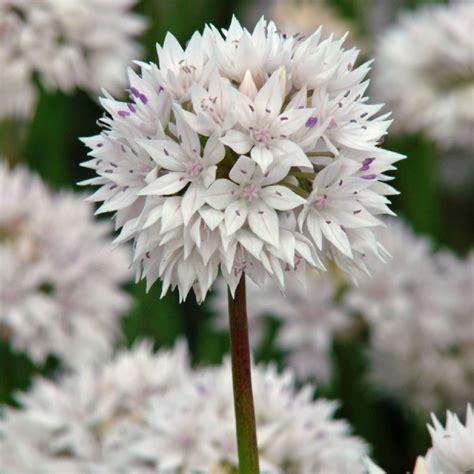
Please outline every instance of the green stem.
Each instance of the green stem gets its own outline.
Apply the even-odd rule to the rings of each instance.
[[[228,290],[229,319],[230,325],[231,353],[234,399],[239,465],[239,474],[259,474],[259,464],[256,431],[256,425],[252,391],[251,370],[251,364],[246,305],[245,273],[243,274],[235,292],[235,299]]]

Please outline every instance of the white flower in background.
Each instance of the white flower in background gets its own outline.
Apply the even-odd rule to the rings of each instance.
[[[55,382],[39,378],[30,392],[19,395],[20,409],[7,408],[0,420],[0,469],[25,473],[36,472],[39,466],[47,472],[83,473],[88,472],[180,473],[184,474],[229,472],[236,467],[237,459],[230,367],[228,361],[221,366],[190,370],[186,349],[181,343],[174,349],[153,354],[151,345],[141,344],[129,351],[122,351],[115,359],[99,367],[82,367],[75,373]],[[338,403],[325,400],[312,401],[313,389],[309,386],[296,390],[292,372],[277,373],[274,367],[256,366],[253,373],[260,460],[263,472],[272,474],[365,473],[367,447],[363,441],[350,434],[350,427],[346,421],[332,418]]]
[[[447,406],[457,410],[465,406],[471,396],[474,373],[474,334],[472,330],[472,317],[474,310],[472,291],[474,284],[474,253],[463,260],[444,250],[432,255],[428,240],[413,235],[405,226],[388,220],[387,227],[380,233],[379,239],[392,257],[387,268],[380,264],[373,272],[373,278],[361,279],[358,287],[349,287],[344,299],[346,306],[365,317],[370,330],[369,354],[371,361],[371,379],[386,391],[422,411],[439,411]]]
[[[37,178],[20,167],[9,171],[5,164],[0,164],[0,258],[2,270],[0,274],[0,336],[6,337],[16,350],[24,351],[36,362],[42,363],[49,354],[56,354],[66,365],[74,365],[105,358],[110,354],[119,329],[119,317],[129,306],[128,298],[120,286],[129,278],[128,263],[128,253],[123,249],[112,250],[108,223],[94,221],[92,206],[82,202],[82,197],[67,193],[52,192]]]
[[[2,72],[0,83],[0,97],[8,98],[7,102],[1,101],[0,116],[15,115],[26,116],[31,112],[35,97],[33,75],[36,74],[47,89],[60,89],[67,92],[79,87],[97,94],[102,88],[119,92],[126,82],[126,66],[142,52],[135,38],[145,29],[145,19],[130,11],[137,0],[87,0],[4,0],[0,6],[0,65]]]
[[[368,271],[365,261],[383,253],[371,228],[381,224],[375,216],[390,213],[386,196],[395,192],[386,182],[389,178],[385,175],[402,156],[378,148],[391,121],[377,114],[381,106],[368,105],[364,95],[368,82],[363,80],[369,69],[368,63],[354,69],[358,51],[342,49],[343,40],[322,39],[320,30],[305,39],[281,34],[274,23],[261,19],[251,33],[234,18],[229,28],[221,33],[214,26],[207,26],[203,34],[195,33],[184,50],[170,33],[163,44],[157,46],[159,64],[141,64],[141,74],[129,73],[129,102],[118,102],[108,95],[101,102],[109,115],[99,120],[104,129],[101,134],[84,140],[90,151],[91,160],[84,164],[99,175],[85,183],[101,186],[90,200],[103,202],[99,212],[115,211],[116,228],[122,229],[118,241],[134,240],[134,264],[138,277],[146,278],[149,286],[159,279],[163,281],[163,294],[177,286],[183,300],[192,288],[198,301],[202,301],[220,271],[233,292],[243,272],[261,286],[268,278],[284,288],[296,269],[313,268],[323,269],[329,259],[352,275]]]
[[[431,435],[432,445],[425,458],[420,457],[417,462],[414,474],[438,474],[443,473],[462,474],[472,472],[474,467],[474,417],[472,409],[469,404],[466,411],[466,421],[464,426],[456,415],[448,411],[446,424],[445,428],[433,414],[433,426],[428,426]]]
[[[8,117],[19,118],[23,118],[28,116],[32,110],[35,99],[35,92],[30,75],[30,68],[27,60],[23,57],[16,55],[16,38],[18,37],[21,26],[21,21],[15,13],[7,8],[5,2],[0,5],[0,69],[2,72],[0,75],[0,119]]]
[[[250,328],[249,333],[253,346],[261,344],[267,316],[273,317],[281,323],[276,340],[277,346],[285,351],[287,364],[292,367],[299,379],[316,378],[318,382],[328,382],[331,371],[330,354],[334,338],[338,332],[350,327],[353,318],[336,301],[336,294],[344,282],[338,282],[335,274],[331,271],[322,274],[312,269],[307,272],[303,281],[290,280],[283,294],[278,285],[268,285],[262,289],[251,283],[247,288],[248,312]],[[218,313],[225,314],[227,310],[227,290],[225,284],[218,284],[218,293],[212,303],[214,308]],[[227,319],[219,317],[215,319],[217,327],[221,327]]]
[[[367,47],[363,43],[361,49],[362,38],[357,38],[356,25],[339,15],[337,11],[330,6],[329,2],[325,0],[316,2],[309,0],[263,0],[256,3],[251,10],[252,16],[261,14],[262,8],[266,10],[266,15],[273,19],[284,33],[291,35],[308,35],[312,33],[317,26],[323,25],[324,31],[329,33],[325,35],[326,37],[332,34],[336,37],[341,37],[350,32],[348,40],[348,47],[359,47],[365,54]]]
[[[474,50],[472,42],[472,32],[474,28],[474,4],[469,1],[460,1],[445,6],[438,5],[421,8],[414,12],[404,14],[399,23],[390,29],[382,38],[376,55],[377,61],[374,79],[375,93],[381,100],[386,101],[393,111],[397,124],[402,130],[411,131],[425,130],[432,139],[444,146],[458,146],[473,149],[474,119]]]

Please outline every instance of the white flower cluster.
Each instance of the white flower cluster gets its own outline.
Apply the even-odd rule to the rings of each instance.
[[[446,427],[443,427],[436,417],[433,414],[433,426],[428,426],[432,440],[432,448],[430,448],[425,458],[419,458],[415,469],[414,474],[438,474],[442,473],[457,474],[462,474],[472,472],[474,468],[474,417],[472,409],[469,404],[466,413],[466,421],[464,426],[457,416],[449,411],[447,415]]]
[[[425,130],[434,141],[446,146],[457,146],[473,148],[474,120],[474,58],[472,32],[474,28],[474,5],[472,1],[459,1],[446,5],[427,6],[411,13],[405,13],[400,22],[389,30],[381,39],[376,56],[377,62],[374,78],[376,96],[387,102],[394,112],[396,123],[402,129],[408,131]]]
[[[250,327],[249,334],[254,348],[262,342],[266,325],[265,316],[275,317],[282,324],[279,328],[276,343],[287,355],[286,360],[301,380],[314,376],[318,382],[327,383],[331,374],[331,351],[334,338],[339,332],[349,328],[354,321],[349,312],[336,303],[336,295],[345,283],[345,279],[338,284],[335,273],[331,271],[321,273],[311,269],[306,275],[305,281],[290,280],[284,293],[274,284],[267,285],[262,289],[253,284],[247,286],[248,315]],[[216,320],[216,327],[221,328],[228,320],[227,315],[227,290],[224,281],[219,281],[217,297],[212,300],[213,309],[220,315]]]
[[[397,395],[423,411],[438,410],[447,407],[457,410],[462,409],[471,397],[474,377],[474,333],[472,329],[474,309],[472,290],[474,286],[474,252],[463,260],[444,250],[432,254],[429,243],[425,238],[415,237],[404,225],[390,221],[388,227],[379,233],[379,239],[392,256],[390,266],[379,265],[374,270],[372,278],[361,279],[359,287],[350,288],[345,297],[345,303],[353,310],[363,315],[367,321],[371,332],[369,352],[373,379],[390,393]]]
[[[138,276],[147,277],[149,286],[159,278],[163,280],[163,293],[177,286],[183,300],[193,287],[198,301],[202,301],[221,269],[227,283],[233,292],[243,272],[259,285],[268,277],[284,287],[287,276],[297,269],[324,267],[323,260],[332,259],[345,270],[353,274],[366,269],[365,256],[381,253],[371,228],[380,224],[375,215],[390,213],[386,196],[396,191],[385,182],[389,179],[385,174],[401,156],[378,147],[390,123],[386,116],[375,116],[382,106],[368,104],[364,94],[369,81],[362,82],[369,69],[369,63],[354,69],[358,51],[341,49],[344,39],[320,39],[320,29],[307,38],[282,34],[273,23],[262,18],[251,33],[234,20],[223,33],[208,25],[202,35],[196,31],[184,50],[170,33],[166,36],[163,46],[157,45],[159,64],[142,64],[141,77],[130,70],[130,102],[119,102],[108,96],[101,101],[109,115],[100,121],[105,129],[100,135],[85,139],[92,159],[85,164],[100,175],[86,183],[101,186],[91,200],[104,202],[100,212],[116,211],[116,225],[123,230],[118,240],[134,239],[134,261]]]
[[[7,116],[25,117],[31,112],[35,97],[33,75],[37,74],[42,83],[49,89],[59,89],[68,92],[77,87],[97,93],[104,87],[119,91],[126,79],[124,71],[132,59],[137,58],[141,50],[134,38],[144,30],[145,22],[143,18],[129,11],[137,0],[34,0],[2,0],[0,7],[0,68],[2,72],[0,82],[0,118]]]
[[[116,359],[100,367],[83,367],[76,373],[55,382],[39,378],[30,392],[20,396],[21,409],[6,408],[0,423],[0,470],[7,472],[35,473],[39,465],[46,472],[90,473],[94,472],[135,473],[233,473],[237,462],[230,366],[228,362],[219,367],[190,370],[185,347],[180,343],[171,351],[153,354],[150,345],[142,343],[130,351],[120,352]],[[254,367],[253,376],[260,458],[262,472],[284,474],[365,473],[366,444],[350,434],[350,427],[345,421],[332,418],[337,404],[326,400],[313,401],[310,386],[296,391],[291,373],[278,374],[274,367]]]
[[[113,251],[109,236],[111,225],[93,220],[93,206],[84,203],[81,196],[65,193],[53,193],[37,178],[22,168],[8,170],[5,164],[0,164],[0,260],[2,269],[0,273],[0,337],[7,338],[16,350],[26,351],[35,362],[42,362],[50,354],[55,354],[69,366],[103,358],[110,354],[118,329],[118,317],[129,307],[129,300],[120,286],[129,278],[128,261],[129,257],[124,248]]]

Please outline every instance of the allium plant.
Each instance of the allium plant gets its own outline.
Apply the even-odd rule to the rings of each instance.
[[[261,19],[251,33],[234,18],[228,30],[207,26],[202,34],[195,32],[184,50],[171,33],[157,49],[159,65],[141,63],[141,74],[129,71],[129,101],[116,101],[107,93],[101,102],[108,114],[100,120],[103,133],[84,140],[90,151],[91,160],[84,164],[99,175],[86,183],[101,186],[90,200],[104,202],[98,212],[115,211],[116,227],[122,229],[117,241],[134,240],[134,264],[138,277],[146,278],[149,286],[161,279],[163,294],[176,286],[183,300],[192,288],[199,302],[204,299],[220,270],[229,288],[230,315],[239,441],[243,440],[240,459],[242,472],[257,472],[256,445],[253,420],[245,299],[244,274],[260,285],[268,278],[284,288],[287,281],[308,268],[323,270],[328,259],[352,275],[367,271],[366,256],[380,256],[381,249],[371,228],[381,224],[376,215],[390,213],[386,196],[395,193],[386,174],[402,156],[379,148],[390,122],[387,115],[378,116],[381,105],[369,105],[365,96],[369,63],[355,67],[358,50],[343,50],[344,38],[321,40],[321,29],[307,37],[281,34],[274,23]]]
[[[124,248],[112,249],[110,236],[111,226],[108,222],[98,222],[93,220],[93,207],[83,202],[83,196],[50,191],[42,181],[23,168],[9,169],[0,162],[0,339],[6,339],[15,350],[25,351],[34,362],[42,363],[53,353],[67,367],[103,360],[110,356],[119,331],[119,317],[129,308],[129,300],[121,286],[131,277],[128,267],[129,253]]]
[[[4,417],[0,421],[0,471],[5,472],[19,472],[26,474],[37,472],[38,466],[46,473],[90,473],[94,472],[176,474],[231,474],[236,472],[237,454],[229,363],[214,367],[190,369],[186,347],[179,343],[173,350],[152,353],[151,344],[142,343],[129,350],[120,352],[116,357],[100,367],[82,366],[77,372],[58,381],[37,379],[31,391],[19,395],[20,409],[6,409]],[[258,409],[257,426],[259,437],[259,452],[263,471],[268,474],[365,474],[364,459],[369,448],[361,439],[351,434],[351,427],[345,420],[333,418],[338,402],[321,399],[313,401],[313,387],[296,388],[291,370],[279,374],[273,366],[255,366],[254,370],[255,400]]]
[[[369,356],[371,360],[370,373],[373,382],[388,393],[418,410],[438,412],[447,407],[457,412],[463,409],[472,396],[472,387],[474,379],[474,334],[472,327],[474,308],[472,293],[474,286],[474,251],[461,259],[445,249],[433,254],[429,239],[414,235],[407,226],[395,221],[387,221],[387,227],[378,231],[378,237],[391,256],[390,265],[379,264],[373,269],[373,278],[361,278],[357,287],[349,286],[343,300],[348,307],[364,317],[370,330]]]
[[[26,117],[32,112],[36,95],[33,76],[37,75],[42,84],[49,89],[58,89],[69,92],[78,87],[97,94],[103,87],[119,92],[123,86],[125,78],[124,70],[127,64],[141,53],[141,49],[135,39],[146,28],[144,18],[130,11],[137,0],[3,0],[0,4],[0,68],[2,72],[0,80],[0,117]]]
[[[462,474],[472,472],[474,467],[474,415],[471,406],[469,404],[466,410],[466,420],[464,425],[456,415],[448,411],[447,416],[446,424],[445,428],[433,414],[433,426],[428,426],[432,441],[432,446],[429,450],[425,458],[419,457],[413,474],[436,474],[443,473]]]
[[[454,0],[448,5],[429,5],[412,12],[406,12],[395,25],[388,30],[381,39],[376,54],[376,64],[374,78],[375,93],[392,108],[396,121],[397,129],[410,132],[425,131],[431,139],[445,147],[465,147],[472,150],[473,144],[472,138],[474,127],[474,59],[472,33],[474,26],[474,5],[472,1]]]

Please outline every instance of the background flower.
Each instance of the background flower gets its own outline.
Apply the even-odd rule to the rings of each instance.
[[[227,463],[236,464],[233,403],[229,362],[220,366],[190,370],[185,347],[180,343],[175,349],[154,354],[149,344],[143,343],[131,350],[119,353],[115,359],[100,367],[82,367],[76,374],[68,376],[56,383],[43,379],[37,380],[32,391],[19,396],[22,409],[8,409],[0,424],[0,468],[31,473],[38,465],[49,471],[90,472],[98,469],[119,472],[196,472],[212,472],[212,468]],[[367,451],[365,443],[350,434],[350,427],[346,421],[332,418],[338,403],[322,400],[312,401],[312,387],[296,389],[291,371],[278,374],[274,367],[256,366],[254,370],[255,399],[262,471],[271,473],[332,472],[341,474],[350,469],[354,472],[365,472],[364,457]]]
[[[113,91],[119,92],[125,81],[124,69],[132,59],[138,59],[142,50],[134,38],[144,31],[145,23],[144,18],[129,11],[137,0],[120,0],[111,2],[106,0],[39,0],[32,2],[25,0],[5,0],[0,7],[1,20],[0,31],[1,38],[0,57],[3,72],[0,84],[0,96],[9,101],[2,101],[0,116],[18,115],[27,116],[33,107],[35,94],[33,75],[37,74],[42,84],[49,89],[60,89],[66,92],[70,92],[77,87],[97,93],[103,88]]]
[[[36,362],[44,362],[48,355],[54,354],[67,365],[75,365],[103,359],[110,354],[119,332],[119,318],[129,307],[129,300],[120,286],[130,277],[127,267],[128,252],[124,249],[112,250],[112,243],[108,235],[111,229],[107,223],[94,221],[91,205],[83,203],[83,197],[68,193],[52,192],[36,177],[23,168],[9,169],[3,164],[0,169],[0,254],[2,265],[0,280],[0,321],[1,335],[17,350],[26,352]]]
[[[474,113],[470,105],[474,100],[474,54],[472,46],[472,31],[474,27],[474,5],[468,1],[460,1],[447,5],[431,5],[414,12],[404,14],[398,23],[385,33],[377,47],[374,81],[377,96],[388,103],[389,107],[393,110],[398,128],[414,132],[425,129],[431,139],[444,146],[466,147],[472,150],[472,135],[474,128]]]

